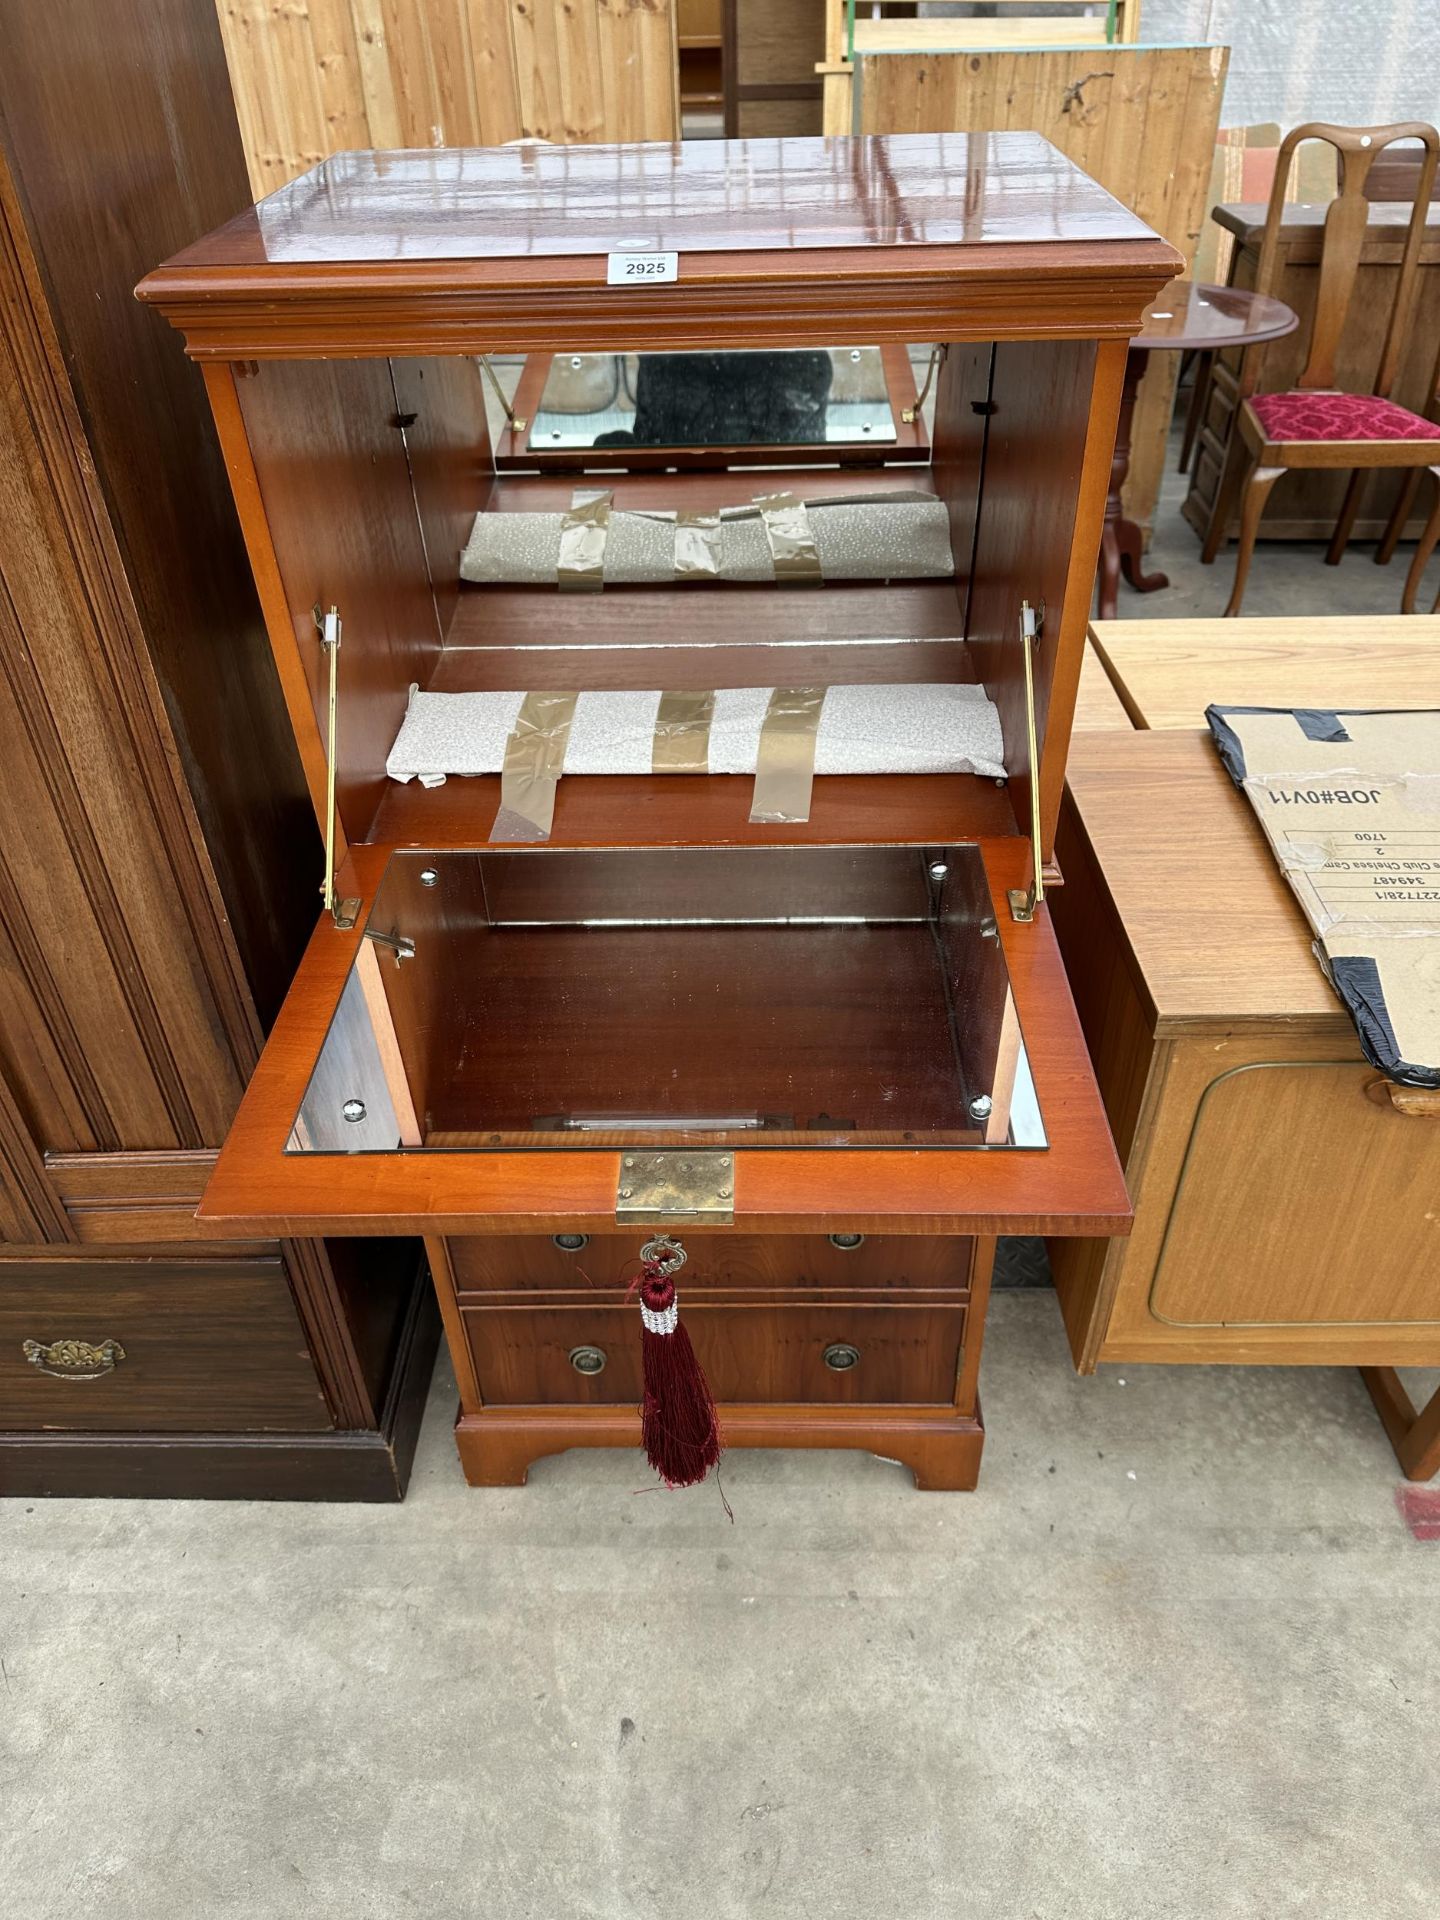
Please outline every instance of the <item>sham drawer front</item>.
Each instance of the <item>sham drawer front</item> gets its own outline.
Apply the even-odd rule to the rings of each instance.
[[[948,1404],[953,1400],[967,1316],[964,1307],[706,1307],[692,1295],[682,1303],[682,1318],[717,1402],[845,1404],[855,1403]],[[463,1319],[483,1402],[496,1405],[638,1404],[643,1394],[640,1315],[635,1306],[463,1309]]]
[[[959,1304],[968,1296],[974,1241],[964,1237],[827,1235],[738,1235],[714,1232],[687,1236],[683,1227],[599,1235],[464,1237],[447,1242],[457,1292],[461,1297],[530,1291],[625,1291],[638,1273],[641,1249],[660,1230],[684,1247],[688,1257],[675,1282],[685,1299],[699,1298],[706,1289],[914,1295],[930,1295]]]
[[[114,1432],[324,1431],[332,1424],[281,1261],[277,1260],[0,1263],[0,1429]]]

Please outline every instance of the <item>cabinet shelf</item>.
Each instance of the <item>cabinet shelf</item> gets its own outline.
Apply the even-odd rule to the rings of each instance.
[[[956,840],[987,842],[1019,839],[1011,803],[1004,789],[978,775],[816,776],[808,820],[800,824],[756,824],[748,819],[754,783],[734,775],[567,775],[558,784],[551,843],[560,846],[936,844]],[[390,782],[373,826],[373,844],[382,847],[471,847],[485,844],[500,803],[500,775],[452,778],[438,789]]]
[[[575,596],[541,588],[461,587],[444,648],[424,686],[430,691],[526,690],[542,686],[678,690],[698,687],[795,685],[837,680],[853,683],[977,679],[963,639],[963,605],[953,580],[887,584],[842,584],[817,592],[763,586],[655,587]]]

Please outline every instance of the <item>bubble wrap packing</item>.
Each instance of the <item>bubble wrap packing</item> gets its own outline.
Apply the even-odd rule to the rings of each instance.
[[[997,777],[1003,774],[1003,748],[998,713],[981,686],[937,684],[834,686],[826,691],[817,737],[815,774],[974,773]],[[399,782],[418,778],[426,787],[442,784],[447,775],[476,775],[501,771],[507,741],[525,696],[522,692],[428,693],[416,690],[387,762],[387,773]],[[652,769],[652,742],[660,693],[624,690],[579,694],[563,764],[565,774],[649,773]],[[709,769],[713,773],[753,774],[770,689],[718,689],[709,739]]]
[[[929,497],[880,501],[807,503],[808,523],[816,544],[823,577],[828,580],[949,577],[953,572],[947,511],[941,501]],[[463,579],[476,584],[557,585],[563,515],[559,513],[496,512],[478,514],[460,564]],[[674,579],[675,522],[671,519],[612,508],[604,551],[603,579],[607,585],[668,583]],[[734,583],[766,583],[775,577],[764,520],[756,510],[724,516],[713,538],[719,557],[718,580]]]

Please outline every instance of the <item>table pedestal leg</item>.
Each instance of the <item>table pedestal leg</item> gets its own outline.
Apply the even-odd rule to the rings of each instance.
[[[1127,358],[1102,536],[1098,574],[1100,619],[1115,618],[1120,573],[1135,591],[1149,592],[1169,587],[1168,577],[1161,572],[1143,573],[1143,537],[1141,528],[1122,514],[1121,493],[1130,465],[1132,420],[1138,386],[1148,362],[1148,350],[1132,349]]]
[[[1394,1369],[1390,1367],[1361,1367],[1361,1372],[1406,1478],[1415,1481],[1427,1480],[1440,1471],[1440,1390],[1436,1391],[1424,1409],[1418,1412]]]

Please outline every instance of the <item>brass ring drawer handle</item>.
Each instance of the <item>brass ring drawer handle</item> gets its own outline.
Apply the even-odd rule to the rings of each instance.
[[[858,1366],[861,1357],[858,1348],[848,1343],[838,1342],[825,1346],[822,1356],[825,1366],[832,1371],[843,1373],[851,1370]]]
[[[94,1380],[113,1372],[117,1363],[126,1357],[124,1347],[117,1340],[107,1339],[97,1344],[75,1339],[61,1340],[46,1344],[28,1338],[22,1344],[22,1351],[27,1361],[38,1370],[53,1377],[69,1380]]]
[[[607,1362],[607,1357],[603,1349],[589,1345],[575,1347],[568,1355],[570,1364],[576,1372],[585,1377],[595,1377],[603,1371]]]

